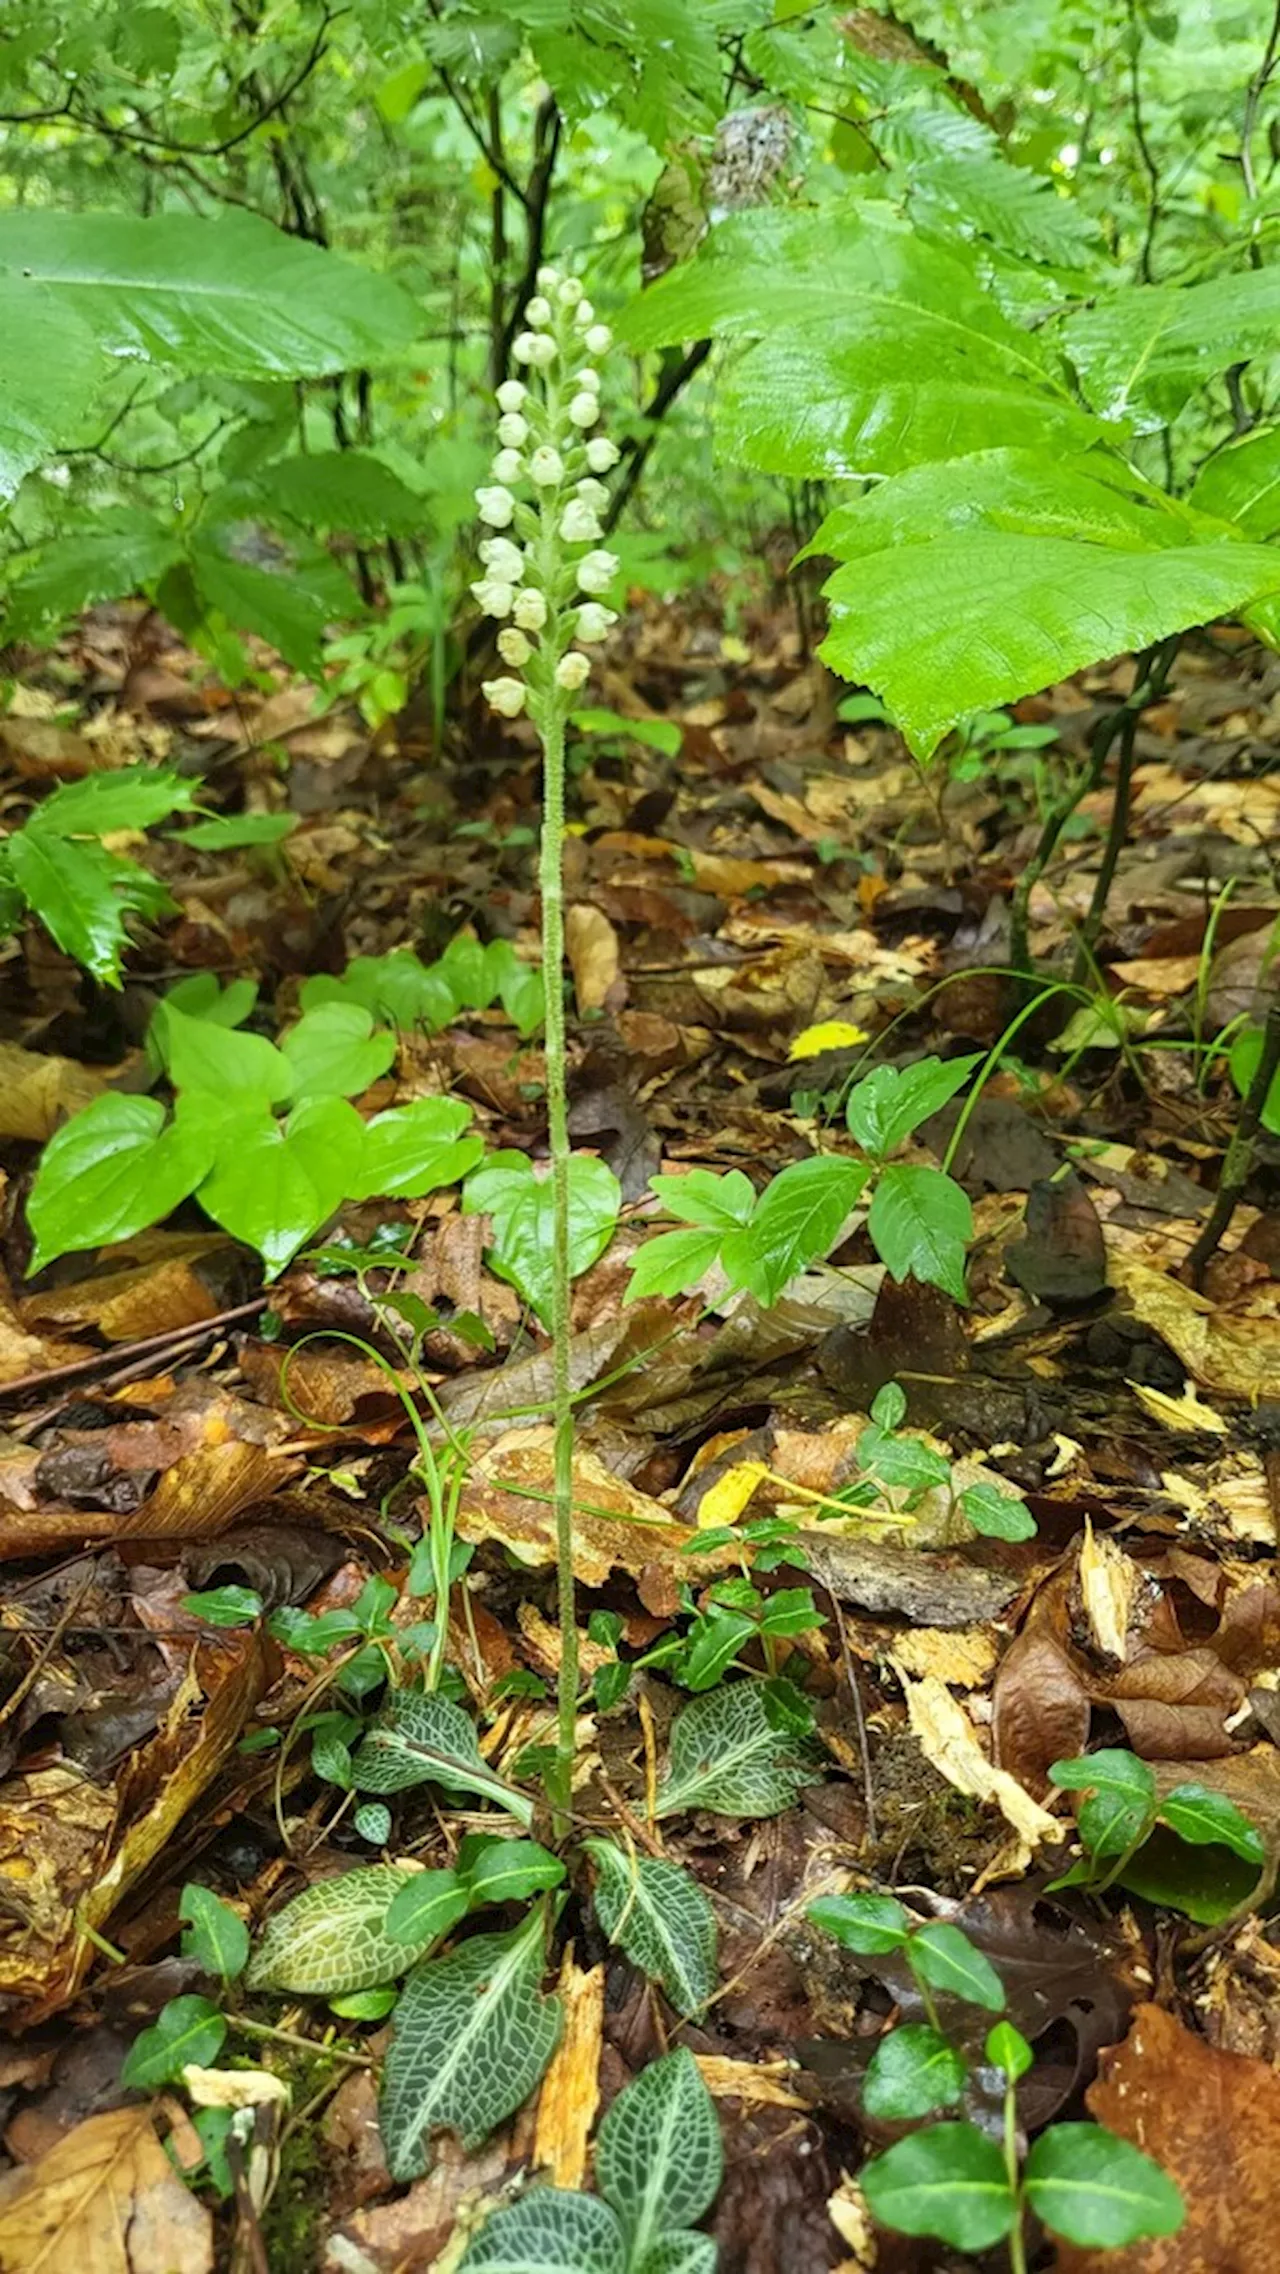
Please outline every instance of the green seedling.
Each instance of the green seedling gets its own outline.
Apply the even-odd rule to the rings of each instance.
[[[1217,1924],[1247,1905],[1266,1863],[1266,1848],[1259,1833],[1232,1801],[1203,1785],[1186,1781],[1161,1797],[1151,1767],[1128,1750],[1106,1747],[1090,1755],[1053,1764],[1049,1776],[1060,1789],[1085,1795],[1077,1807],[1077,1827],[1085,1853],[1054,1886],[1085,1885],[1097,1894],[1116,1884],[1148,1899],[1182,1911],[1202,1924]]]

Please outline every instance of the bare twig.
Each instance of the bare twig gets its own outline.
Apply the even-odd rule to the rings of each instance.
[[[1139,684],[1143,690],[1141,703],[1135,704],[1138,686],[1121,712],[1116,783],[1108,835],[1089,907],[1081,929],[1072,976],[1073,983],[1079,985],[1085,981],[1100,932],[1119,857],[1128,830],[1135,746],[1140,710],[1163,694],[1178,650],[1180,635],[1174,635],[1154,651],[1149,670],[1139,665]]]
[[[1237,1124],[1226,1153],[1214,1206],[1186,1261],[1191,1283],[1199,1289],[1208,1263],[1217,1250],[1235,1212],[1252,1169],[1258,1131],[1273,1080],[1280,1069],[1280,990],[1274,994],[1263,1030],[1262,1047],[1254,1074],[1243,1100]]]

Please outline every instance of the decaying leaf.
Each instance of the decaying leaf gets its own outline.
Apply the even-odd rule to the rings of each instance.
[[[131,2107],[93,2116],[76,2126],[35,2164],[0,2178],[0,2274],[113,2274],[207,2274],[213,2265],[212,2213],[184,2187],[156,2135],[148,2108]]]
[[[983,1752],[970,1719],[943,1684],[931,1676],[917,1682],[899,1668],[912,1729],[932,1766],[957,1790],[997,1806],[1016,1834],[1024,1868],[1037,1846],[1062,1839],[1062,1826],[1032,1799],[1007,1771],[994,1766]]]
[[[562,1961],[558,1989],[564,2020],[564,2031],[542,2083],[538,2099],[533,2163],[548,2172],[551,2183],[560,2188],[581,2189],[587,2167],[588,2144],[599,2102],[599,2068],[602,2045],[605,1979],[603,1965],[584,1970],[576,1965],[571,1947]]]
[[[14,1043],[0,1043],[0,1135],[43,1144],[63,1121],[92,1100],[106,1085],[106,1072],[67,1058],[27,1051]]]
[[[735,1560],[731,1546],[686,1552],[697,1533],[672,1521],[663,1506],[613,1475],[598,1457],[582,1447],[574,1455],[574,1500],[575,1570],[582,1584],[601,1587],[615,1568],[635,1572],[656,1564],[694,1579]],[[498,1541],[526,1566],[545,1567],[555,1564],[553,1503],[554,1448],[552,1431],[542,1426],[509,1431],[484,1450],[470,1470],[457,1517],[461,1537],[475,1542]]]
[[[1044,1622],[1032,1622],[1020,1634],[1000,1661],[993,1692],[993,1742],[996,1761],[1028,1792],[1040,1799],[1050,1790],[1048,1771],[1053,1761],[1074,1757],[1084,1750],[1091,1719],[1089,1690],[1070,1656]]]
[[[1135,1317],[1158,1334],[1178,1356],[1199,1386],[1212,1392],[1249,1399],[1272,1395],[1280,1370],[1280,1319],[1271,1308],[1248,1315],[1223,1311],[1177,1279],[1113,1247],[1108,1258],[1112,1283],[1122,1290]]]
[[[1095,1646],[1105,1659],[1124,1661],[1127,1653],[1127,1639],[1143,1575],[1108,1534],[1096,1535],[1087,1517],[1078,1563],[1079,1584],[1087,1621]]]

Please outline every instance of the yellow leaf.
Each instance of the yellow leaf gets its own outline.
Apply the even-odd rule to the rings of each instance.
[[[864,1044],[870,1039],[866,1032],[854,1024],[844,1021],[834,1020],[815,1024],[805,1029],[793,1039],[788,1052],[790,1060],[800,1060],[836,1050]]]
[[[700,1501],[697,1514],[697,1528],[702,1529],[731,1525],[740,1517],[750,1502],[759,1484],[769,1473],[767,1464],[756,1460],[749,1460],[733,1466],[710,1486]]]
[[[1196,1433],[1229,1434],[1229,1424],[1217,1411],[1199,1398],[1193,1386],[1187,1384],[1178,1398],[1149,1385],[1130,1380],[1126,1385],[1131,1388],[1142,1405],[1155,1419],[1171,1429]]]

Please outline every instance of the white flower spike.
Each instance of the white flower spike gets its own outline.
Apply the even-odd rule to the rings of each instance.
[[[595,428],[601,416],[600,379],[593,360],[612,344],[608,327],[598,322],[580,280],[544,263],[511,348],[524,376],[503,381],[497,390],[497,446],[490,483],[475,492],[479,516],[489,532],[477,549],[485,572],[471,587],[478,605],[501,624],[495,645],[508,672],[484,683],[484,694],[496,715],[511,720],[528,711],[548,753],[560,746],[571,699],[588,683],[592,649],[607,638],[618,618],[602,600],[618,571],[617,557],[600,546],[609,491],[599,477],[619,462],[619,448]]]

